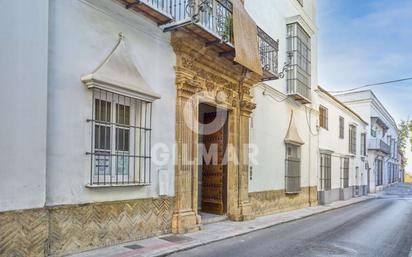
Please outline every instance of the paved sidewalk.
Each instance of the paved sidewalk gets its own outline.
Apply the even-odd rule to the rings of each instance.
[[[201,231],[180,235],[164,235],[143,240],[131,242],[84,252],[79,254],[71,255],[73,257],[124,257],[147,256],[164,256],[179,251],[185,250],[199,246],[241,235],[280,224],[304,218],[310,216],[375,198],[378,196],[374,194],[344,201],[338,201],[325,206],[317,206],[311,207],[259,217],[254,220],[241,222],[225,221],[212,224],[204,225]]]

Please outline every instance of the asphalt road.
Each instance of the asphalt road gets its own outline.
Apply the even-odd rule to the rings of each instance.
[[[254,232],[246,235],[226,240],[171,255],[175,257],[192,256],[200,257],[205,256],[222,257],[227,256],[240,257],[269,256],[267,257],[288,256],[346,256],[375,257],[398,256],[412,257],[412,185],[402,184],[390,188],[378,198],[307,218],[297,221]]]

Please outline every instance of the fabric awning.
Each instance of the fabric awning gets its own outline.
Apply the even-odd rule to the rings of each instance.
[[[261,75],[263,74],[262,66],[261,65],[258,47],[257,32],[257,25],[247,12],[242,3],[241,0],[233,0],[233,28],[235,51],[236,52],[235,59],[236,62],[248,68],[248,69]]]
[[[299,145],[303,145],[304,143],[304,142],[301,138],[296,127],[294,119],[294,114],[292,110],[288,129],[285,139],[285,143]]]
[[[153,91],[143,78],[133,61],[125,45],[124,38],[120,33],[119,40],[114,48],[99,66],[90,74],[82,76],[81,81],[90,88],[99,88],[120,94],[147,101],[151,102],[161,97]]]

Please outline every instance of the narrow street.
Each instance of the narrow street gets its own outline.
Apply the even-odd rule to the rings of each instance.
[[[371,200],[300,220],[215,243],[172,255],[173,257],[194,256],[243,256],[247,257],[254,256],[343,256],[381,257],[392,256],[411,256],[412,234],[412,184],[401,184],[389,188],[376,199]]]

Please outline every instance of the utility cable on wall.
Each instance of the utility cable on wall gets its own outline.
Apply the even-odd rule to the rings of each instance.
[[[370,87],[382,85],[385,85],[400,82],[405,81],[412,80],[412,77],[407,77],[409,78],[405,78],[394,80],[388,81],[376,83],[364,85],[359,87],[352,88],[352,89],[336,91],[328,91],[331,93],[337,94],[341,93],[345,93],[354,91],[365,88]]]
[[[318,136],[319,134],[319,132],[316,133],[316,134],[312,132],[312,128],[309,121],[310,117],[308,115],[308,108],[305,104],[305,108],[306,122],[309,129],[310,134],[313,136]],[[311,109],[310,112],[309,114],[311,114]]]

